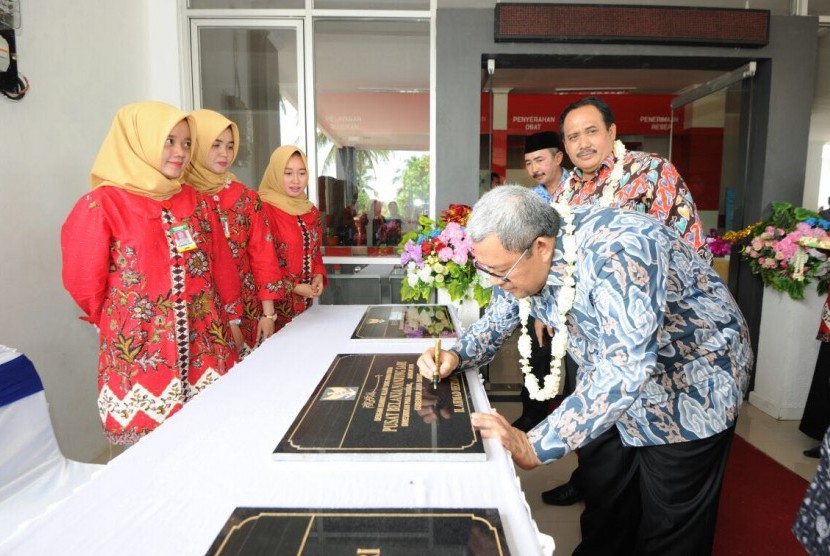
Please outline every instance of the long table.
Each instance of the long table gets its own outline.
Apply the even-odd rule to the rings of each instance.
[[[365,462],[273,461],[272,452],[338,353],[419,353],[432,344],[421,340],[381,341],[353,340],[349,339],[366,306],[314,306],[278,333],[151,434],[113,460],[81,490],[5,544],[0,544],[0,553],[25,554],[176,554],[204,554],[235,507],[332,508],[499,508],[511,554],[541,555],[540,540],[508,453],[497,442],[485,439],[486,462]],[[478,411],[490,406],[476,372],[467,372],[474,403]]]

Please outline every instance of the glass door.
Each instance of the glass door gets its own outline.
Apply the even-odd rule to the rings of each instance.
[[[303,41],[302,21],[255,20],[235,19],[225,20],[192,19],[191,24],[191,47],[194,107],[212,109],[224,115],[239,125],[241,144],[232,170],[243,183],[254,190],[258,187],[273,150],[283,144],[295,144],[308,153],[306,142],[306,114],[304,88]]]
[[[745,227],[743,207],[747,191],[748,161],[751,132],[750,109],[755,62],[751,62],[745,66],[710,81],[675,98],[672,102],[672,124],[670,144],[671,160],[685,180],[696,203],[703,225],[704,232],[714,236]],[[738,258],[726,253],[715,252],[714,267],[735,293],[734,266]]]

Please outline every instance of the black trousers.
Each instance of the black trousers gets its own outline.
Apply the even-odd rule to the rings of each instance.
[[[544,345],[539,345],[535,332],[535,325],[536,319],[531,316],[528,319],[528,333],[531,338],[531,346],[530,365],[533,373],[540,385],[544,385],[544,378],[550,373],[551,347],[551,343],[549,337]],[[531,419],[536,423],[540,422],[545,419],[550,412],[549,400],[542,401],[534,400],[530,397],[528,389],[523,385],[521,391],[522,411],[522,415]]]
[[[536,319],[531,316],[528,320],[528,332],[531,336],[531,353],[530,362],[533,373],[540,385],[544,385],[544,378],[550,373],[551,349],[550,337],[546,336],[545,346],[540,346],[537,340],[534,326]],[[530,398],[528,390],[523,386],[521,391],[522,407],[522,414],[529,417],[537,422],[544,420],[550,412],[549,401],[538,401]],[[564,362],[566,375],[562,393],[560,397],[564,397],[573,392],[576,383],[577,363],[567,354]],[[568,482],[576,489],[581,490],[582,481],[578,465],[573,472]]]
[[[668,445],[643,447],[623,447],[617,428],[613,428],[579,450],[579,462],[586,507],[581,517],[582,542],[573,555],[677,555],[702,556],[711,553],[723,474],[734,434],[734,427],[707,439]]]
[[[803,415],[799,427],[802,432],[819,441],[823,439],[825,432],[830,424],[830,343],[822,342],[819,353]]]

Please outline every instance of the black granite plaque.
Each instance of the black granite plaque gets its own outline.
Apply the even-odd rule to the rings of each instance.
[[[498,509],[322,509],[236,508],[208,551],[209,555],[287,554],[309,556],[338,556],[419,555],[427,554],[492,556],[509,554]]]
[[[360,322],[353,333],[352,339],[395,339],[418,338],[454,338],[458,336],[447,306],[443,305],[414,305],[390,305],[368,306]]]
[[[294,460],[299,459],[413,461],[456,459],[483,461],[486,456],[480,436],[471,423],[472,402],[468,385],[463,373],[443,379],[436,388],[418,373],[416,362],[419,354],[342,354],[337,356],[319,384],[273,453],[276,460]]]

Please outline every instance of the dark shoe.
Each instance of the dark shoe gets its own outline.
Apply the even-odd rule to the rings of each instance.
[[[574,504],[574,503],[582,501],[584,497],[581,491],[571,485],[571,483],[566,483],[557,487],[542,493],[542,498],[543,502],[550,505],[563,506],[569,506]]]
[[[526,433],[536,426],[542,420],[534,420],[533,418],[523,415],[516,420],[512,423],[512,426]]]
[[[820,450],[821,446],[820,445],[813,448],[806,450],[802,451],[804,455],[810,458],[820,458]]]

